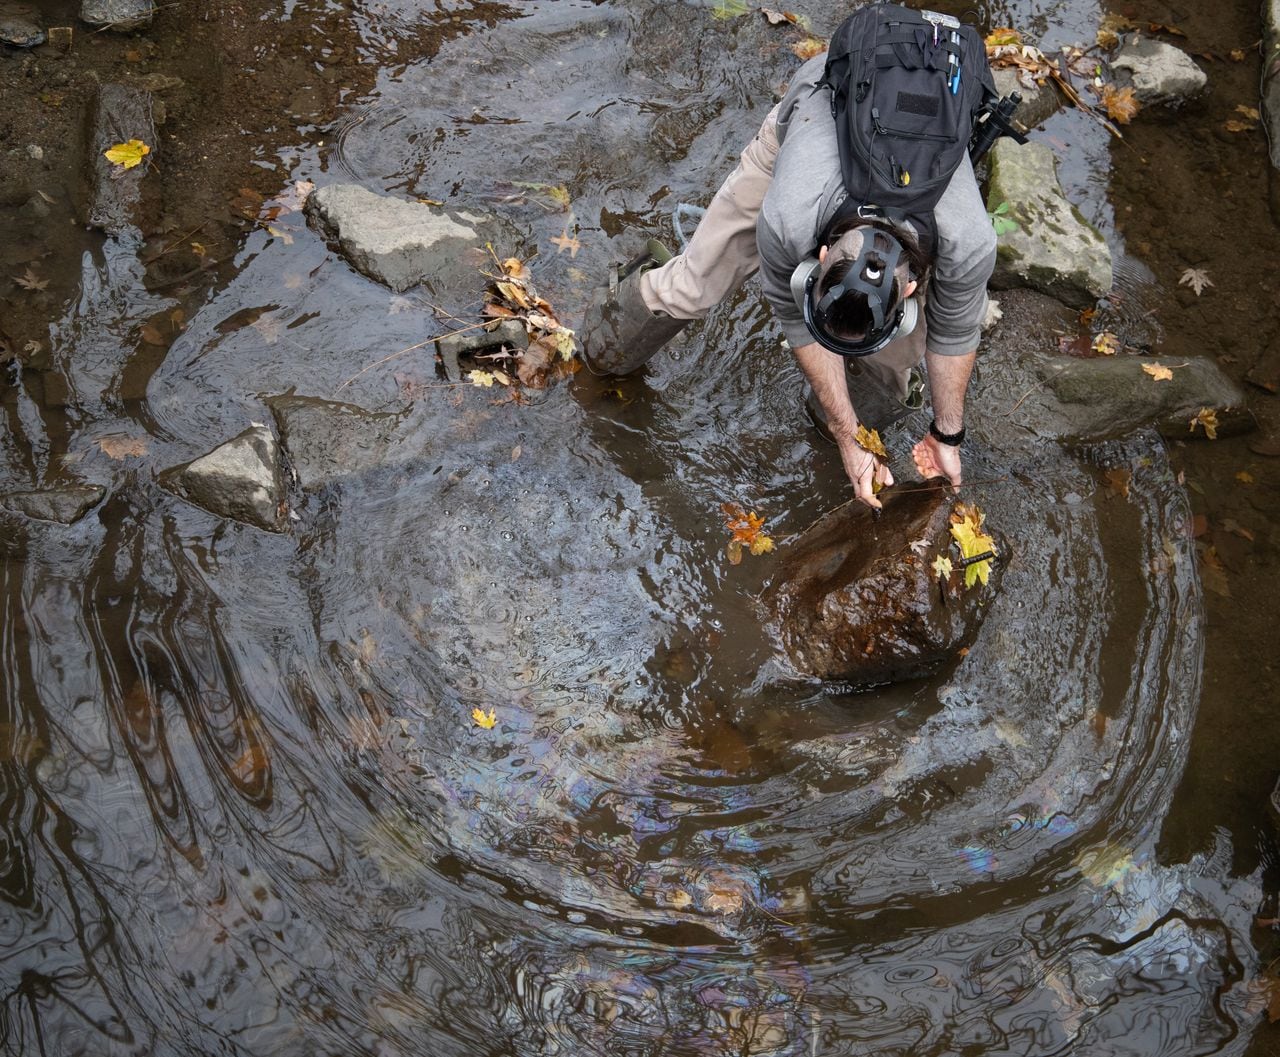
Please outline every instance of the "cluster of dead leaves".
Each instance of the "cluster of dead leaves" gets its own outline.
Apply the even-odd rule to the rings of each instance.
[[[1116,136],[1121,137],[1114,123],[1127,124],[1139,110],[1139,104],[1132,88],[1102,82],[1099,61],[1085,49],[1073,46],[1064,48],[1053,60],[1039,49],[1023,42],[1020,34],[1012,28],[997,28],[985,38],[986,50],[991,67],[1012,68],[1018,70],[1018,79],[1028,89],[1051,81],[1072,105],[1096,118]],[[1076,86],[1077,78],[1091,85],[1100,98],[1096,106],[1085,100]]]
[[[731,539],[727,546],[728,559],[732,565],[738,565],[742,560],[744,546],[754,557],[774,551],[774,540],[763,532],[766,519],[757,515],[754,511],[748,512],[736,503],[723,503],[721,508],[726,520],[726,525],[731,534]]]
[[[523,385],[530,388],[544,388],[551,380],[573,372],[576,367],[574,332],[559,321],[551,305],[537,293],[526,265],[515,257],[498,260],[495,253],[494,259],[498,267],[497,274],[488,274],[490,300],[484,305],[483,314],[490,319],[517,319],[523,323],[530,337],[527,349],[499,354],[498,358],[513,370],[472,371],[470,377],[472,384],[488,388],[495,383],[510,386],[513,382],[512,374]]]
[[[268,234],[287,245],[293,244],[293,234],[302,224],[283,219],[300,213],[314,187],[312,181],[300,181],[291,182],[281,194],[269,199],[252,188],[242,187],[230,202],[232,212],[266,230]],[[207,250],[200,243],[192,243],[192,251],[202,258]]]
[[[963,583],[966,590],[980,582],[985,586],[989,581],[992,560],[997,556],[994,538],[984,530],[985,515],[976,504],[958,504],[951,516],[950,532],[954,545],[960,553],[959,568],[964,572]],[[933,563],[932,570],[939,579],[945,582],[950,581],[956,569],[956,563],[947,554],[940,554]]]
[[[804,62],[827,50],[829,45],[827,40],[813,36],[811,32],[811,23],[807,16],[788,11],[781,11],[765,8],[759,8],[760,13],[771,26],[790,26],[800,30],[803,36],[790,44],[790,50]]]

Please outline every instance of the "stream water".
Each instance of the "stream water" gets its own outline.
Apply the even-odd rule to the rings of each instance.
[[[63,471],[110,487],[105,503],[79,524],[5,528],[0,657],[3,708],[0,1045],[10,1054],[179,1055],[982,1054],[1244,1054],[1265,1004],[1251,924],[1263,898],[1261,871],[1239,869],[1228,832],[1175,861],[1156,852],[1194,740],[1207,629],[1185,486],[1155,434],[1074,451],[1030,443],[1005,420],[1026,379],[988,368],[970,398],[984,437],[967,464],[971,495],[1016,551],[976,645],[939,677],[857,695],[800,680],[780,662],[754,606],[770,559],[726,563],[720,503],[734,500],[766,514],[780,543],[846,497],[840,466],[805,418],[798,373],[754,284],[723,305],[636,378],[605,385],[583,374],[524,400],[444,383],[421,350],[354,377],[364,366],[450,327],[432,290],[396,295],[354,273],[300,218],[293,181],[356,182],[378,191],[500,210],[526,232],[538,289],[572,322],[601,269],[649,234],[665,237],[677,202],[706,203],[797,64],[782,32],[755,16],[716,18],[711,5],[645,1],[440,4],[390,0],[349,11],[373,87],[345,104],[335,130],[299,129],[262,162],[278,176],[278,214],[242,237],[226,278],[193,307],[162,357],[137,353],[136,327],[180,305],[147,275],[129,236],[84,256],[79,291],[49,328],[64,397],[19,396],[1,458],[7,481]],[[267,418],[263,397],[292,390],[404,416],[382,467],[296,500],[289,532],[276,536],[217,518],[160,490],[156,475]],[[1079,113],[1062,113],[1041,135],[1064,149],[1063,183],[1114,245],[1135,298],[1159,296],[1116,229],[1105,133]],[[1092,38],[1100,12],[1092,2],[987,5],[985,23],[1018,25],[1052,45]],[[925,416],[890,437],[900,464]],[[1132,470],[1126,495],[1099,486],[1112,467]],[[794,6],[828,32],[835,16],[811,1]],[[495,710],[493,730],[472,724],[472,709]]]

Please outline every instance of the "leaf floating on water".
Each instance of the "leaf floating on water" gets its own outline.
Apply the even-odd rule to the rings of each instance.
[[[952,574],[953,570],[953,565],[951,559],[943,555],[939,555],[932,564],[931,568],[939,580],[948,580]]]
[[[560,236],[553,237],[549,240],[552,244],[557,246],[557,255],[566,251],[569,252],[571,259],[576,258],[576,254],[581,248],[580,240],[575,236],[570,236],[567,226]]]
[[[1000,27],[992,30],[986,37],[984,42],[987,49],[1005,46],[1021,44],[1021,37],[1018,31],[1007,27]]]
[[[478,707],[472,709],[471,718],[475,725],[486,730],[492,729],[496,723],[496,712],[491,708],[488,713]]]
[[[1140,104],[1132,87],[1127,86],[1118,88],[1114,85],[1108,84],[1103,87],[1101,94],[1101,104],[1108,116],[1120,124],[1129,124],[1140,108]]]
[[[1148,364],[1143,364],[1142,369],[1156,381],[1167,380],[1172,380],[1173,374],[1171,369],[1156,362]]]
[[[145,156],[150,153],[151,148],[142,141],[137,139],[133,139],[117,144],[103,152],[104,157],[121,171],[127,170],[139,165]]]
[[[1120,351],[1121,345],[1120,339],[1113,333],[1104,331],[1095,338],[1091,346],[1094,352],[1104,356],[1114,356]]]
[[[828,41],[813,37],[807,37],[802,40],[791,45],[791,50],[801,61],[806,61],[827,50],[829,46]]]
[[[1217,440],[1218,423],[1216,411],[1206,407],[1202,407],[1195,417],[1190,420],[1189,431],[1193,433],[1198,425],[1202,428],[1207,438],[1211,440]]]
[[[1242,470],[1237,472],[1235,476],[1237,481],[1249,485],[1253,484],[1255,480],[1253,476],[1247,471]]]
[[[468,375],[472,385],[487,388],[492,387],[496,379],[493,373],[482,370],[472,370]]]
[[[1214,286],[1205,269],[1187,268],[1180,277],[1178,285],[1189,286],[1199,297],[1205,288]]]
[[[129,457],[140,457],[146,454],[148,447],[148,439],[139,437],[130,437],[122,435],[109,435],[97,439],[97,443],[100,449],[111,458],[117,460],[122,460]]]
[[[950,533],[960,551],[962,560],[975,558],[988,553],[994,555],[996,551],[994,538],[983,530],[985,515],[976,505],[957,504],[955,511],[951,517]],[[964,565],[964,585],[967,590],[980,581],[984,586],[988,584],[991,567],[991,558]]]
[[[716,0],[716,4],[712,9],[712,15],[719,19],[728,19],[742,16],[747,13],[748,7],[745,0]]]
[[[727,547],[727,551],[730,563],[734,565],[740,564],[744,546],[754,556],[772,552],[774,548],[774,540],[763,532],[766,519],[757,515],[754,511],[748,513],[736,503],[722,503],[721,508],[726,520],[726,526],[733,535]]]
[[[1130,497],[1130,489],[1132,478],[1132,471],[1126,468],[1109,468],[1104,475],[1109,489],[1112,493],[1127,499]]]
[[[26,290],[36,292],[43,291],[48,287],[50,280],[46,279],[40,279],[29,266],[22,276],[15,276],[14,280],[17,285]]]

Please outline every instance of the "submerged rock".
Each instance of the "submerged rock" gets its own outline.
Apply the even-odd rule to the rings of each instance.
[[[269,531],[282,532],[284,525],[283,507],[284,489],[276,439],[267,427],[255,424],[236,437],[190,463],[169,469],[161,477],[161,483],[176,494],[220,516],[244,522]]]
[[[0,495],[0,508],[35,519],[66,524],[71,524],[79,520],[105,496],[105,489],[97,485],[72,485],[35,491],[15,492]]]
[[[0,2],[0,43],[15,47],[26,48],[34,47],[44,43],[46,39],[45,31],[34,21],[34,12],[24,6]]]
[[[1000,288],[1026,286],[1037,289],[1075,307],[1088,307],[1110,290],[1112,283],[1112,257],[1104,239],[1067,199],[1059,184],[1053,150],[1040,143],[1019,144],[1005,137],[992,148],[988,207],[994,209],[1007,202],[1009,218],[1018,226],[997,238],[997,262],[991,285]]]
[[[103,156],[103,152],[115,145],[137,139],[154,149],[156,141],[150,93],[107,83],[99,89],[93,110],[90,144],[91,187],[87,223],[112,236],[137,223],[137,214],[142,198],[142,180],[148,169],[148,159],[130,169],[121,171]]]
[[[900,486],[882,494],[883,512],[878,518],[863,503],[851,502],[829,513],[784,550],[777,573],[761,597],[788,657],[798,670],[818,678],[870,685],[926,675],[950,659],[974,639],[1001,576],[1002,560],[992,561],[989,585],[962,590],[941,587],[931,567],[939,554],[954,557],[949,521],[957,499],[940,481]]]
[[[1170,44],[1150,38],[1138,36],[1126,42],[1110,63],[1121,85],[1131,85],[1137,98],[1143,104],[1177,104],[1200,92],[1207,82],[1207,76],[1185,52]]]
[[[80,19],[91,25],[115,31],[127,32],[142,28],[149,24],[153,17],[155,8],[153,0],[82,0]]]
[[[1141,428],[1154,426],[1172,440],[1206,436],[1202,428],[1190,429],[1190,423],[1203,408],[1215,413],[1219,434],[1239,433],[1253,428],[1254,422],[1245,405],[1245,394],[1208,358],[1193,358],[1172,370],[1172,379],[1158,381],[1142,369],[1155,361],[1141,357],[1123,356],[1083,359],[1056,356],[1046,358],[1039,371],[1046,384],[1044,394],[1035,394],[1033,421],[1039,434],[1069,441],[1098,441],[1120,437]]]
[[[267,400],[277,425],[283,445],[299,486],[308,491],[320,488],[336,480],[363,472],[383,464],[401,419],[400,415],[369,412],[355,405],[302,396],[282,395]]]
[[[307,199],[306,212],[334,242],[353,267],[365,275],[400,292],[421,283],[449,287],[463,280],[479,283],[478,270],[487,258],[485,243],[514,248],[516,234],[501,218],[476,211],[444,209],[377,194],[355,184],[334,184],[315,190]]]

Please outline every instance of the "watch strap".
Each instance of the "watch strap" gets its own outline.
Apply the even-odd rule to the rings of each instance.
[[[941,444],[955,447],[962,444],[966,435],[966,430],[962,427],[957,433],[951,434],[942,433],[938,428],[936,420],[931,420],[929,428],[930,435]]]

